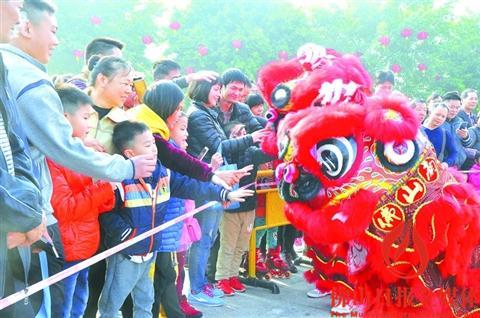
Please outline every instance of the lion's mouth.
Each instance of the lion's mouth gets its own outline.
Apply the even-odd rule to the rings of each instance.
[[[287,203],[298,202],[308,202],[309,205],[320,207],[328,202],[325,189],[322,184],[314,175],[304,171],[301,168],[298,175],[294,181],[285,181],[289,178],[282,178],[279,183],[278,187],[280,195]]]

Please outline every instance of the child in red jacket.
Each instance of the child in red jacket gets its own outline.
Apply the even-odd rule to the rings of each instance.
[[[95,182],[89,177],[80,174],[58,165],[49,159],[48,164],[53,184],[53,192],[51,203],[54,209],[54,214],[58,221],[65,254],[65,268],[70,267],[94,255],[100,244],[100,232],[98,215],[103,212],[110,211],[114,205],[114,194],[112,185],[107,182],[99,181]],[[72,126],[72,135],[83,140],[90,129],[88,119],[93,111],[90,98],[84,93],[73,86],[56,89],[63,104],[65,116]],[[67,277],[64,281],[64,292],[63,317],[79,317],[83,316],[88,300],[88,268]]]

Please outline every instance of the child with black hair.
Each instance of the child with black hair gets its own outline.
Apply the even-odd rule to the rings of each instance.
[[[249,106],[250,110],[260,124],[264,127],[266,126],[267,121],[264,115],[265,111],[265,102],[261,95],[257,93],[249,94],[246,100],[246,104]]]
[[[111,210],[114,204],[114,196],[113,187],[108,182],[100,181],[94,182],[91,177],[86,176],[59,165],[48,159],[47,161],[53,184],[53,192],[51,202],[54,211],[54,215],[58,220],[62,242],[64,247],[65,263],[64,268],[68,268],[94,255],[100,245],[100,231],[98,219],[99,214]],[[88,120],[93,110],[89,96],[75,87],[66,86],[56,90],[64,107],[64,115],[72,127],[72,136],[84,140],[90,128]],[[89,294],[88,281],[89,267],[66,278],[63,282],[64,286],[63,317],[80,317],[84,315]]]
[[[245,197],[253,194],[252,190],[237,190],[232,192],[210,183],[201,182],[167,169],[158,160],[156,167],[151,177],[147,178],[124,180],[119,188],[115,193],[116,201],[114,210],[110,213],[102,215],[100,221],[105,234],[105,244],[110,247],[147,231],[163,223],[167,203],[171,196],[187,199],[207,198],[211,201],[243,201]],[[151,316],[152,305],[154,300],[154,292],[153,283],[148,274],[156,258],[156,254],[159,249],[159,232],[149,238],[139,242],[107,258],[107,269],[105,283],[99,301],[100,317],[116,317],[119,310],[128,295],[132,292],[134,316]],[[157,150],[152,133],[146,125],[138,122],[125,121],[116,125],[113,131],[112,142],[118,153],[128,158],[142,154],[150,154],[157,155]]]

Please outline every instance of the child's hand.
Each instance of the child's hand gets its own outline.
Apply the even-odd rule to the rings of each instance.
[[[211,179],[211,182],[215,184],[219,185],[228,190],[231,190],[231,186],[222,178],[216,174],[214,174]],[[219,172],[218,170],[217,172]]]
[[[83,140],[84,145],[87,147],[93,148],[95,151],[100,152],[106,152],[105,148],[101,145],[99,141],[93,138],[88,138],[88,137]]]
[[[210,166],[211,164],[212,171],[216,171],[219,167],[223,165],[224,162],[223,159],[222,155],[220,153],[216,153],[212,156]]]
[[[237,170],[217,171],[219,170],[215,171],[215,175],[222,179],[224,181],[230,186],[235,184],[239,182],[241,178],[245,176],[250,175],[250,171],[253,169],[253,165],[250,165]],[[213,182],[213,177],[212,180]]]
[[[240,178],[238,175],[238,170],[234,170],[220,171],[216,170],[218,171],[215,171],[215,176],[219,177],[222,180],[229,186],[231,186],[239,182]]]
[[[228,195],[227,197],[229,201],[234,202],[243,202],[246,200],[243,198],[252,196],[254,193],[254,191],[253,190],[245,189],[239,189],[228,193]]]
[[[240,179],[246,176],[250,175],[250,171],[255,167],[253,165],[249,165],[237,170],[237,175]]]

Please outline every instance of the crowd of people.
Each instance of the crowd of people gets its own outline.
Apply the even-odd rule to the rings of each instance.
[[[247,290],[237,276],[252,230],[256,211],[255,178],[260,165],[273,160],[259,149],[259,144],[266,135],[263,100],[243,71],[232,68],[222,72],[204,71],[181,76],[179,64],[171,60],[161,60],[153,65],[154,84],[147,87],[129,62],[122,57],[125,47],[121,41],[109,38],[95,38],[86,47],[84,68],[76,75],[47,73],[45,66],[58,43],[55,6],[48,0],[8,1],[0,2],[2,13],[9,19],[2,22],[0,54],[2,82],[0,136],[2,154],[1,179],[1,205],[4,218],[1,224],[0,296],[4,297],[73,266],[106,249],[111,248],[211,201],[219,201],[199,213],[121,251],[90,267],[76,272],[46,289],[0,311],[0,317],[35,317],[39,312],[49,317],[116,317],[121,309],[124,317],[201,317],[202,313],[188,303],[218,306],[224,305],[223,297]],[[285,236],[286,250],[292,254],[296,231],[292,227]],[[184,293],[185,269],[188,263],[189,288],[188,299]],[[280,250],[275,243],[270,254],[278,261]],[[189,99],[188,111],[184,105],[185,89]]]
[[[48,74],[45,67],[58,43],[55,7],[49,0],[0,1],[2,16],[0,35],[0,150],[0,203],[3,218],[0,224],[0,299],[73,266],[106,249],[113,247],[208,203],[203,211],[119,252],[50,286],[47,291],[37,293],[0,311],[0,317],[35,317],[40,311],[49,317],[116,317],[121,309],[124,317],[201,317],[202,313],[191,305],[223,306],[224,297],[247,291],[238,276],[243,257],[248,248],[252,228],[264,224],[264,200],[254,192],[258,169],[273,169],[272,159],[258,147],[267,134],[264,101],[253,83],[240,69],[230,68],[219,74],[211,70],[182,75],[180,65],[169,59],[160,60],[153,65],[154,83],[147,87],[142,77],[123,56],[124,43],[111,38],[95,38],[86,45],[85,64],[78,74]],[[466,172],[470,182],[480,189],[480,124],[475,113],[478,97],[475,89],[467,89],[460,93],[453,91],[432,95],[426,99],[411,99],[410,105],[422,123],[421,132],[433,145],[440,160],[447,166]],[[296,272],[294,242],[300,235],[291,225],[257,233],[257,270],[263,273],[273,268],[281,273]],[[394,90],[395,78],[391,71],[378,73],[375,94],[401,94]],[[186,266],[190,290],[185,294]],[[309,292],[310,297],[324,296],[317,290]]]
[[[460,93],[457,91],[451,91],[440,93],[434,92],[425,99],[410,99],[410,107],[414,110],[421,125],[420,132],[431,142],[435,149],[438,159],[446,166],[455,168],[467,174],[469,180],[475,185],[476,176],[480,169],[478,169],[478,164],[480,156],[480,143],[478,137],[480,124],[476,111],[478,103],[478,94],[476,90],[472,88],[467,88]],[[402,94],[394,90],[395,80],[394,74],[390,71],[381,71],[377,77],[377,81],[376,94]]]

